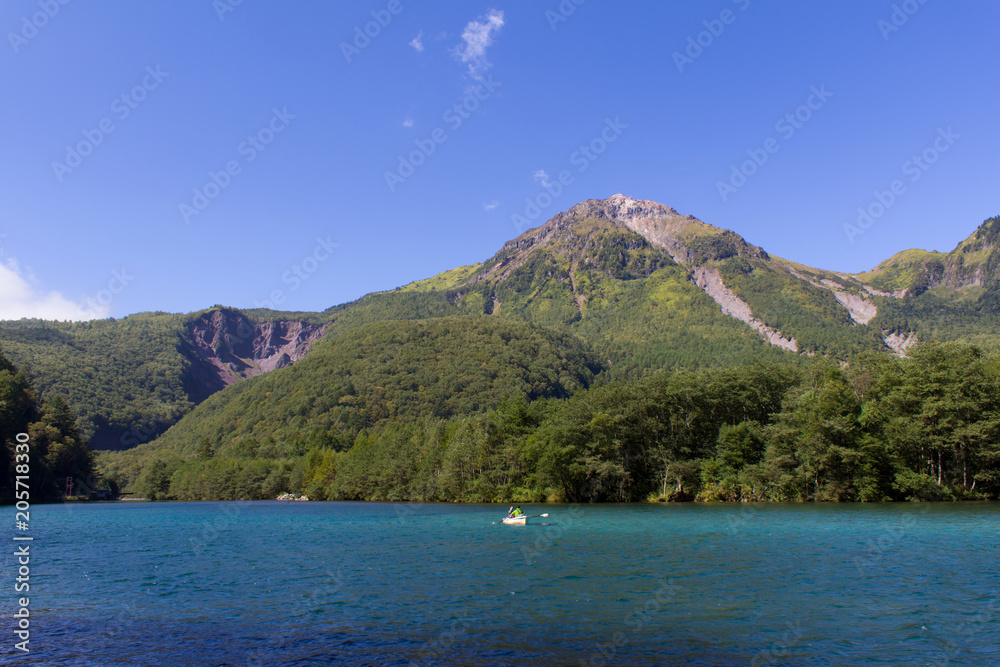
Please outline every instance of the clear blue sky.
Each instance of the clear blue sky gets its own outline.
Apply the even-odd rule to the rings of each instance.
[[[189,312],[219,303],[243,308],[265,303],[280,291],[280,310],[317,310],[487,258],[520,231],[511,219],[566,170],[572,179],[533,221],[536,225],[579,201],[618,193],[658,201],[740,234],[773,254],[827,269],[858,272],[909,246],[949,251],[985,218],[1000,213],[1000,61],[996,49],[1000,5],[991,1],[845,0],[806,3],[721,0],[698,2],[583,2],[544,0],[537,2],[289,1],[187,0],[183,2],[7,0],[0,11],[0,71],[5,95],[0,124],[0,316],[92,317],[155,310]],[[895,180],[900,195],[858,235],[844,232]],[[731,172],[755,154],[768,157],[743,184]],[[422,149],[412,173],[399,160]],[[720,194],[720,181],[742,185]],[[907,162],[926,153],[934,164]],[[577,152],[590,144],[602,154]]]

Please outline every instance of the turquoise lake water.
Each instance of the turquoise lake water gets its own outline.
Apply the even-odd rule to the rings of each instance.
[[[906,505],[557,505],[524,507],[528,514],[551,514],[524,527],[499,524],[505,506],[235,502],[229,503],[112,503],[32,507],[31,654],[14,654],[10,615],[14,593],[4,594],[4,637],[0,661],[9,664],[74,665],[1000,665],[1000,505],[975,503]],[[11,556],[3,558],[4,590],[16,576]],[[4,508],[8,526],[13,524],[14,508]]]

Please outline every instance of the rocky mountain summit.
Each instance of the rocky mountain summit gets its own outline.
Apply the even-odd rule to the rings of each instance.
[[[657,202],[616,194],[606,199],[583,201],[505,244],[494,257],[477,267],[456,286],[459,290],[485,284],[491,285],[484,312],[497,314],[503,303],[517,297],[503,287],[513,281],[523,287],[525,269],[534,270],[541,264],[546,266],[546,275],[568,285],[579,316],[584,317],[594,295],[586,288],[594,284],[594,270],[616,280],[641,279],[670,264],[685,270],[688,281],[712,298],[724,314],[744,323],[769,343],[787,351],[815,353],[814,345],[801,348],[794,334],[783,329],[793,310],[817,313],[821,311],[839,326],[879,326],[875,333],[883,348],[900,353],[918,340],[914,332],[875,322],[880,308],[878,301],[901,298],[919,285],[900,286],[884,277],[891,273],[892,263],[868,273],[855,275],[822,270],[774,257],[732,231],[716,227]],[[961,257],[991,249],[989,233],[980,232],[955,251],[960,258],[947,263],[917,262],[922,270],[913,269],[913,259],[897,260],[927,285],[944,284],[955,286],[986,281],[980,261],[974,270],[962,269]],[[779,308],[769,307],[759,313],[760,306],[779,298],[785,302]]]
[[[675,263],[698,265],[732,256],[766,259],[767,255],[761,248],[749,244],[736,233],[713,226],[689,215],[683,216],[672,208],[653,201],[632,199],[620,193],[603,200],[588,200],[575,205],[566,211],[557,214],[542,226],[530,230],[504,245],[504,250],[517,249],[541,245],[578,226],[581,221],[590,220],[605,221],[614,226],[630,230],[666,252]]]
[[[734,232],[722,229],[701,221],[690,215],[682,216],[672,208],[649,200],[636,200],[621,194],[616,194],[604,200],[590,200],[576,205],[552,219],[559,221],[588,218],[601,218],[609,220],[638,234],[655,246],[663,248],[675,262],[687,265],[701,265],[709,261],[735,256],[762,259],[768,259],[767,254],[761,248],[751,245]]]

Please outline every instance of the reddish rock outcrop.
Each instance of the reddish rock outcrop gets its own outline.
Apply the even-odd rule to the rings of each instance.
[[[190,343],[184,354],[191,362],[185,382],[185,388],[191,401],[197,403],[216,391],[241,379],[261,374],[290,365],[305,356],[314,342],[322,336],[326,326],[295,320],[271,320],[258,322],[235,310],[220,309],[210,311],[189,323],[188,328]]]

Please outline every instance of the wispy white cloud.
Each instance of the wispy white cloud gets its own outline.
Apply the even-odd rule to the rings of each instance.
[[[407,118],[403,121],[402,125],[405,127],[409,128],[414,126],[414,122],[412,118]]]
[[[483,207],[485,211],[490,211],[498,207],[500,203],[498,200],[491,200],[491,201],[483,203]]]
[[[408,43],[413,48],[418,52],[423,52],[425,47],[424,46],[422,40],[424,34],[422,31]]]
[[[86,306],[72,301],[55,291],[43,292],[33,286],[31,276],[24,275],[16,259],[11,258],[4,264],[0,264],[0,320],[27,318],[38,318],[52,320],[86,320],[103,318],[108,315],[108,307],[95,303]]]
[[[463,43],[456,47],[455,54],[460,61],[467,64],[469,73],[474,78],[479,79],[491,66],[486,56],[486,50],[493,42],[494,38],[504,25],[504,15],[502,11],[496,10],[490,10],[484,18],[482,22],[474,20],[469,22],[464,29],[462,36]]]
[[[547,173],[544,170],[540,169],[534,173],[533,177],[536,183],[540,184],[544,187],[548,187],[551,183],[550,179]]]

